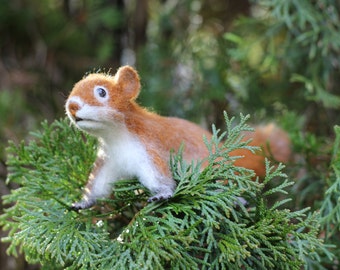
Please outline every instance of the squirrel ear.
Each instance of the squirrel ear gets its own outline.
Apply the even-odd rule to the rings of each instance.
[[[115,79],[118,84],[120,85],[123,92],[126,96],[126,97],[130,99],[134,99],[138,96],[140,89],[140,81],[139,76],[136,71],[136,70],[129,66],[122,66],[124,67],[120,67],[115,75]]]

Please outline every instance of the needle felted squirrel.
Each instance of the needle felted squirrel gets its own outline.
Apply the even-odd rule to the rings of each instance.
[[[67,115],[75,126],[99,139],[99,148],[96,160],[81,201],[73,204],[73,210],[85,209],[93,206],[98,198],[104,198],[111,193],[112,184],[121,179],[137,178],[153,195],[148,201],[156,201],[170,198],[173,194],[176,186],[169,169],[170,150],[178,151],[181,145],[184,144],[183,155],[185,161],[200,160],[208,156],[208,151],[203,140],[204,134],[209,141],[211,133],[188,121],[172,117],[164,117],[148,111],[140,106],[135,102],[140,90],[140,81],[137,73],[131,66],[122,66],[114,76],[106,74],[90,74],[76,84],[70,94],[65,105]],[[253,134],[246,134],[245,139],[253,137],[253,145],[265,145],[269,143],[271,152],[277,161],[287,161],[289,154],[289,140],[286,134],[274,125],[257,128]],[[232,155],[244,155],[244,157],[236,161],[235,165],[252,169],[260,176],[264,175],[264,155],[257,155],[245,150],[235,150]]]

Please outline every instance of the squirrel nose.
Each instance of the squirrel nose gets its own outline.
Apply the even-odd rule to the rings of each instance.
[[[79,104],[74,102],[70,102],[68,106],[68,109],[70,113],[73,117],[76,117],[76,113],[80,108]]]

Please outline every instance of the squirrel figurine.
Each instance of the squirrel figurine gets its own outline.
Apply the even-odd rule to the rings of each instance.
[[[65,106],[67,114],[73,124],[80,129],[98,138],[99,146],[97,157],[89,177],[82,200],[73,204],[72,208],[76,210],[89,208],[95,204],[97,199],[107,197],[111,192],[112,184],[118,180],[136,178],[154,195],[147,200],[150,202],[167,199],[173,195],[176,185],[169,168],[170,150],[177,151],[184,144],[183,156],[185,161],[200,160],[208,156],[208,151],[203,139],[204,135],[209,140],[213,134],[195,124],[182,119],[171,117],[164,117],[140,107],[135,101],[141,89],[139,76],[135,69],[129,66],[124,66],[119,68],[114,76],[106,74],[90,74],[76,83],[67,100]],[[252,136],[253,140],[251,144],[270,148],[270,152],[277,161],[286,162],[290,154],[290,142],[286,133],[271,123],[270,125],[257,128],[253,134],[245,134],[245,140]],[[235,165],[253,169],[258,176],[263,176],[265,172],[264,159],[264,154],[254,154],[247,150],[234,150],[231,155],[244,156],[236,161]]]

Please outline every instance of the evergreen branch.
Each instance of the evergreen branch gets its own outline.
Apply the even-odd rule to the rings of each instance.
[[[17,255],[17,247],[24,253],[28,261],[32,263],[39,262],[53,269],[188,269],[192,268],[207,269],[297,269],[317,262],[323,254],[333,259],[332,252],[318,238],[319,228],[317,215],[306,215],[308,210],[292,211],[282,208],[289,198],[278,199],[271,207],[267,205],[268,196],[279,193],[286,195],[286,189],[292,184],[282,171],[283,166],[272,167],[267,160],[267,175],[264,182],[252,181],[253,174],[248,170],[232,165],[236,158],[228,156],[231,150],[241,148],[252,149],[241,140],[243,131],[251,129],[245,124],[248,117],[241,116],[240,124],[235,124],[225,113],[227,130],[221,133],[216,128],[211,142],[206,141],[210,154],[208,160],[212,162],[201,172],[201,162],[188,164],[184,162],[181,151],[172,155],[170,163],[174,178],[178,184],[173,198],[159,203],[145,204],[146,192],[137,181],[123,181],[117,184],[112,198],[103,200],[96,208],[81,212],[68,211],[68,205],[81,193],[80,189],[87,177],[95,155],[96,145],[94,141],[71,129],[66,121],[57,121],[49,125],[43,122],[43,132],[32,133],[37,138],[26,146],[22,143],[17,146],[10,144],[9,150],[9,181],[18,183],[22,186],[3,197],[5,203],[11,204],[0,218],[0,222],[10,234],[3,240],[10,243],[8,252],[13,255]],[[274,187],[267,187],[273,178],[280,179],[280,183]],[[240,196],[250,204],[245,206],[240,201]]]

